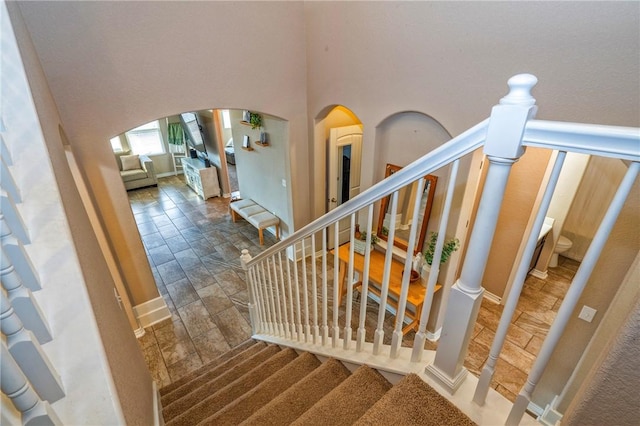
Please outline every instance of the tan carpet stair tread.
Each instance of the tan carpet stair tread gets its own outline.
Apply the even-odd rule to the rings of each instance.
[[[373,425],[378,426],[391,425],[395,426],[402,425],[408,426],[412,425],[433,426],[449,425],[464,426],[476,425],[467,416],[445,398],[427,384],[415,374],[409,374],[393,387],[357,421],[354,425]]]
[[[278,371],[269,377],[257,386],[225,407],[214,415],[206,419],[201,425],[220,425],[225,424],[232,425],[236,425],[249,417],[255,412],[269,403],[284,392],[293,387],[300,381],[313,374],[316,369],[322,365],[315,355],[308,353],[303,353],[284,368]]]
[[[252,340],[248,340],[212,361],[166,386],[159,390],[161,396],[166,395],[176,390],[191,381],[204,374],[214,370],[218,373],[223,372],[266,347],[265,342],[256,342]],[[163,405],[165,404],[163,400]]]
[[[364,364],[338,386],[316,403],[291,424],[296,425],[316,425],[320,426],[333,425],[351,425],[357,420],[385,394],[393,386],[378,372]]]
[[[295,420],[324,396],[331,392],[337,386],[350,376],[350,372],[341,362],[334,359],[330,359],[315,370],[285,391],[274,395],[274,399],[257,411],[242,424],[247,425],[287,425]]]
[[[172,412],[171,420],[167,421],[167,417],[163,410],[167,426],[185,426],[194,425],[214,414],[233,401],[248,392],[277,371],[284,367],[298,356],[296,352],[291,348],[287,348],[277,353],[262,363],[258,364],[254,368],[244,375],[228,385],[207,397],[200,399],[197,404],[192,404],[191,408],[185,411],[183,406],[181,411]],[[180,400],[173,404],[176,408]],[[175,414],[180,414],[174,418]]]
[[[246,374],[262,363],[268,360],[274,355],[280,351],[279,347],[274,345],[270,345],[265,347],[260,351],[247,359],[232,367],[223,373],[215,376],[210,381],[207,374],[199,377],[190,383],[185,385],[179,389],[163,397],[163,415],[166,422],[178,414],[183,412]]]

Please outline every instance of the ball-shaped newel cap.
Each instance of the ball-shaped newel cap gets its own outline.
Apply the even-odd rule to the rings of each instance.
[[[533,74],[519,74],[512,77],[508,80],[508,84],[510,91],[506,96],[501,99],[500,104],[516,105],[531,106],[535,104],[535,100],[531,94],[531,89],[537,84],[538,80]]]

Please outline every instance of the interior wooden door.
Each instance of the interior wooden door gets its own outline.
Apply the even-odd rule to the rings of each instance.
[[[328,145],[327,174],[327,212],[332,210],[359,194],[361,183],[362,128],[359,124],[350,126],[340,127],[330,129],[330,136]],[[339,245],[349,240],[350,219],[346,218],[339,223]],[[328,234],[328,248],[335,247],[333,229]]]

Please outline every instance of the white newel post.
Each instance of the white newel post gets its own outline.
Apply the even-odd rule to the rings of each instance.
[[[253,282],[252,277],[246,263],[251,262],[252,258],[247,249],[242,249],[240,258],[241,264],[245,272],[245,277],[247,284],[249,299],[248,307],[250,316],[252,331],[253,335],[257,333],[257,326],[258,318],[256,310],[256,301],[253,289]]]
[[[489,160],[489,166],[475,224],[470,238],[466,256],[460,278],[451,288],[441,336],[434,363],[426,367],[426,372],[441,383],[445,388],[454,393],[466,377],[467,371],[463,366],[471,335],[481,303],[484,290],[481,284],[511,167],[523,154],[522,139],[527,121],[534,117],[536,110],[535,101],[530,92],[538,79],[529,73],[513,76],[508,82],[511,91],[493,108],[488,128],[484,152]]]

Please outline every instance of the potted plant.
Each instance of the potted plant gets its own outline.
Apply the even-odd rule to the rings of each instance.
[[[424,282],[428,282],[428,276],[435,252],[435,247],[437,242],[438,234],[437,232],[432,232],[429,241],[427,248],[423,254],[425,262],[422,268],[422,274],[425,278]],[[453,253],[459,249],[460,245],[458,238],[452,238],[444,242],[440,261],[440,265],[444,263],[450,258]]]
[[[354,251],[360,254],[364,255],[366,247],[367,232],[360,232],[358,224],[355,228],[354,239]],[[375,233],[372,233],[371,238],[371,245],[372,247],[380,240]]]
[[[255,129],[262,128],[262,118],[260,114],[249,112],[250,117],[249,118],[249,122],[251,125],[252,129]]]

